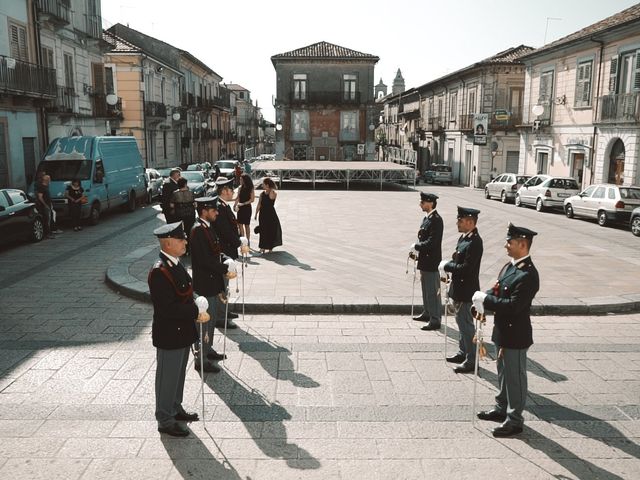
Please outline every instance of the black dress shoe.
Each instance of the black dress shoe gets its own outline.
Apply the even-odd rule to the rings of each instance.
[[[474,372],[475,368],[474,365],[462,364],[460,365],[459,365],[454,368],[454,372],[459,374],[460,373],[470,373]]]
[[[465,359],[466,358],[465,355],[460,354],[456,354],[456,355],[448,357],[446,357],[446,361],[452,363],[462,363]]]
[[[428,324],[422,327],[421,326],[421,330],[428,331],[434,330],[438,330],[441,328],[440,324],[434,324],[430,322]]]
[[[412,317],[412,320],[417,321],[422,321],[427,322],[429,319],[429,317],[423,314],[420,315],[415,317]]]
[[[232,312],[228,312],[227,316],[229,320],[230,319],[235,319],[239,318],[239,315],[236,313]]]
[[[214,361],[218,361],[223,360],[227,358],[227,356],[216,352],[214,351],[207,353],[207,359]]]
[[[522,433],[523,429],[524,428],[511,425],[502,425],[495,428],[492,433],[494,437],[508,437],[516,435]]]
[[[207,361],[208,362],[204,362],[204,372],[215,373],[216,373],[220,372],[220,368],[217,366]],[[199,359],[194,360],[194,367],[196,371],[200,371],[201,365]]]
[[[507,416],[506,414],[498,411],[499,410],[491,409],[493,410],[481,411],[477,413],[477,418],[481,420],[489,421],[493,421],[502,423],[506,420]]]
[[[178,437],[185,437],[189,435],[189,430],[177,423],[175,423],[168,427],[159,427],[158,430],[161,433],[165,433],[171,436]]]
[[[177,413],[174,418],[178,421],[189,422],[194,422],[199,420],[199,417],[197,413],[188,413],[185,411]]]

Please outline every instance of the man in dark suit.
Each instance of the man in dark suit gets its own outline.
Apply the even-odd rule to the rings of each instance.
[[[164,184],[163,182],[161,197],[161,207],[167,224],[177,222],[179,219],[172,213],[170,204],[173,192],[179,188],[177,183],[181,172],[177,169],[172,169],[168,180]]]
[[[199,416],[195,413],[187,413],[182,406],[184,385],[190,346],[199,338],[194,320],[205,323],[209,317],[206,312],[208,305],[206,298],[200,296],[194,300],[191,278],[178,259],[186,251],[186,237],[181,222],[161,226],[153,232],[160,241],[160,258],[148,274],[148,282],[154,309],[152,328],[152,341],[157,350],[157,362],[155,384],[156,406],[155,416],[158,423],[158,431],[173,436],[180,437],[189,436],[189,431],[182,422],[197,421]]]
[[[236,269],[235,262],[223,253],[218,237],[212,226],[218,215],[218,197],[202,197],[196,199],[198,218],[191,232],[190,239],[194,289],[196,293],[207,298],[209,305],[208,313],[214,321],[208,323],[205,338],[203,344],[203,353],[206,359],[203,363],[203,371],[216,373],[220,371],[219,367],[212,362],[224,359],[223,355],[216,352],[212,347],[217,313],[221,310],[218,294],[225,292],[224,279],[228,271]],[[199,350],[193,365],[196,370],[200,370]]]
[[[221,244],[223,253],[235,261],[239,257],[238,248],[245,242],[247,242],[246,238],[240,236],[235,215],[232,210],[230,203],[232,201],[234,193],[233,186],[233,181],[224,177],[218,177],[215,182],[217,187],[218,199],[218,216],[213,223],[213,227],[217,234]],[[218,315],[217,318],[216,326],[221,328],[224,327],[224,315]],[[236,324],[229,321],[226,327],[232,329],[238,328]],[[228,318],[233,319],[238,318],[238,315],[232,312],[228,312]],[[225,292],[227,291],[228,283],[228,279],[225,278]]]
[[[527,394],[527,350],[533,343],[530,310],[532,302],[539,288],[539,274],[529,254],[533,238],[537,233],[526,228],[509,224],[505,247],[508,255],[512,260],[503,267],[493,288],[485,293],[477,290],[473,297],[473,304],[479,313],[489,310],[495,313],[492,337],[497,353],[497,367],[499,390],[494,408],[477,414],[479,419],[502,422],[493,432],[494,437],[508,437],[522,432],[524,422],[523,415]]]
[[[423,306],[423,312],[418,316],[412,319],[427,322],[421,330],[438,330],[441,325],[441,319],[442,309],[440,293],[440,279],[438,271],[438,266],[442,258],[441,246],[443,234],[443,220],[436,210],[438,195],[421,192],[420,205],[425,214],[418,232],[418,242],[413,245],[413,249],[418,252],[418,263],[417,267],[420,272],[420,278],[422,290]]]
[[[448,297],[453,300],[456,312],[456,322],[460,332],[459,350],[456,355],[447,357],[447,362],[460,363],[453,369],[457,373],[470,373],[474,371],[475,363],[475,345],[473,341],[475,330],[474,322],[471,312],[471,304],[473,293],[479,289],[479,273],[483,250],[483,243],[476,226],[480,211],[472,208],[458,207],[457,224],[458,231],[462,234],[458,241],[456,249],[450,261],[444,260],[440,264],[439,269],[452,274]]]

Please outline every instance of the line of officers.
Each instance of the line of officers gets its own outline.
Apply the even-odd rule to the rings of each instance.
[[[455,250],[449,259],[442,259],[443,220],[437,211],[438,195],[421,192],[420,206],[425,215],[418,232],[417,241],[411,245],[410,257],[416,259],[422,288],[423,312],[412,319],[426,323],[421,330],[439,330],[441,326],[442,307],[440,291],[441,282],[446,289],[446,308],[453,308],[460,335],[457,354],[447,357],[445,361],[457,364],[453,371],[464,374],[476,371],[476,350],[474,317],[489,311],[494,312],[494,325],[491,339],[495,346],[499,389],[493,408],[476,413],[478,418],[501,423],[493,432],[494,437],[508,437],[522,433],[524,423],[523,414],[527,393],[527,376],[526,372],[527,350],[533,343],[530,309],[534,297],[539,289],[539,274],[529,254],[533,238],[537,233],[529,229],[509,224],[504,247],[511,260],[503,266],[493,287],[485,292],[480,290],[479,273],[483,250],[483,242],[477,227],[480,210],[457,206],[457,228],[460,235]]]
[[[157,351],[157,362],[155,383],[156,408],[155,413],[159,432],[178,437],[186,437],[190,433],[185,423],[199,420],[198,413],[187,413],[182,406],[185,379],[190,349],[194,348],[194,369],[215,373],[221,369],[215,364],[226,356],[215,351],[212,346],[215,328],[233,329],[238,327],[232,320],[238,315],[228,311],[227,297],[229,280],[237,276],[239,250],[243,255],[248,252],[248,243],[246,238],[240,236],[236,219],[230,204],[233,197],[233,186],[231,180],[220,178],[216,181],[218,196],[196,198],[197,219],[190,232],[185,232],[183,222],[169,223],[153,231],[160,244],[159,258],[149,273],[148,281],[153,307],[152,339]],[[191,254],[192,278],[180,261],[180,257],[186,253],[187,235]]]

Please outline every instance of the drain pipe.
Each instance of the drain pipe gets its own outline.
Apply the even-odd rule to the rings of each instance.
[[[590,154],[591,158],[590,165],[590,179],[589,184],[593,184],[594,180],[596,153],[597,126],[594,123],[592,135],[592,142]],[[600,44],[599,55],[598,75],[596,89],[597,94],[600,94],[601,78],[604,59],[603,55],[604,47],[604,42],[590,37],[590,41]],[[597,122],[599,111],[599,103],[596,96],[596,101],[594,113],[594,118]],[[583,186],[584,184],[584,176],[583,178]]]

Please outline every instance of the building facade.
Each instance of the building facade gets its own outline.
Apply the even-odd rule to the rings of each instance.
[[[583,187],[595,183],[640,184],[640,172],[638,157],[640,153],[640,5],[636,5],[621,12],[538,49],[522,58],[526,66],[525,99],[525,122],[529,127],[521,133],[520,173],[541,173],[574,177]]]
[[[242,159],[254,157],[259,149],[260,141],[259,129],[260,109],[257,104],[253,104],[250,91],[238,84],[227,84],[226,87],[234,94],[235,98],[236,125],[237,139],[237,158]]]
[[[373,160],[375,156],[374,128],[377,115],[374,94],[374,68],[380,57],[324,42],[320,42],[306,47],[272,56],[271,60],[276,72],[276,140],[275,151],[277,159],[308,160]]]

